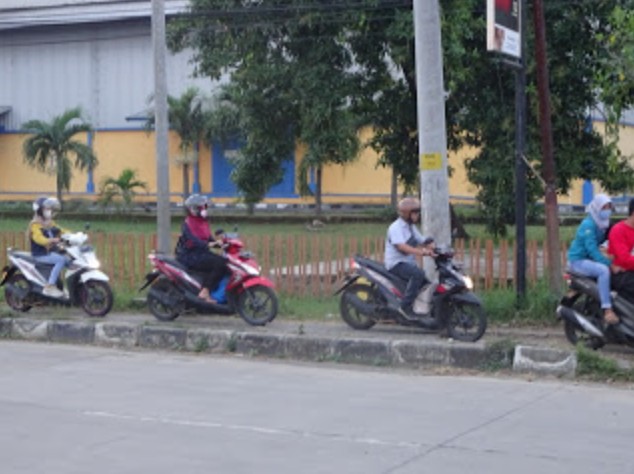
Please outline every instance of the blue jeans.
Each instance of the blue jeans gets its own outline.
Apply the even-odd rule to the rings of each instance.
[[[612,307],[610,291],[610,268],[604,264],[593,260],[583,259],[569,262],[569,266],[572,271],[591,277],[596,278],[601,302],[601,307],[604,309]]]
[[[65,256],[56,252],[50,252],[49,254],[35,257],[36,261],[40,263],[53,264],[53,268],[48,278],[48,285],[55,285],[62,270],[67,263],[67,260]]]

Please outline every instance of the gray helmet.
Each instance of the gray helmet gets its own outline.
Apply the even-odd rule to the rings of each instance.
[[[44,196],[40,197],[34,201],[32,206],[34,211],[38,216],[43,217],[43,213],[44,209],[49,209],[52,211],[59,211],[61,208],[60,203],[58,199],[54,197],[48,197]]]
[[[185,201],[184,205],[187,211],[188,215],[200,217],[202,209],[207,209],[209,202],[207,198],[199,194],[192,194]]]

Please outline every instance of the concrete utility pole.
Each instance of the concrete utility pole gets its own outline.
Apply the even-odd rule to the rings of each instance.
[[[168,143],[167,89],[165,64],[166,52],[165,13],[164,0],[152,0],[152,34],[154,65],[154,77],[155,89],[154,94],[155,112],[156,155],[157,177],[157,218],[158,252],[169,253],[171,249],[171,236],[169,186]]]
[[[447,164],[447,145],[445,123],[445,101],[441,39],[440,8],[438,0],[414,0],[413,6],[415,33],[415,50],[417,93],[417,108],[419,143],[419,153],[422,213],[421,219],[424,235],[432,236],[438,245],[451,245],[451,232]]]

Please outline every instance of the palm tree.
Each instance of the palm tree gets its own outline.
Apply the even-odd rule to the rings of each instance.
[[[135,189],[140,188],[147,190],[147,185],[145,182],[138,180],[136,171],[126,167],[117,178],[107,177],[101,182],[100,198],[100,202],[104,207],[109,205],[119,198],[123,203],[123,209],[129,209],[137,193]]]
[[[67,109],[61,116],[54,117],[50,123],[39,120],[32,120],[25,123],[22,128],[32,134],[23,143],[23,153],[26,164],[45,172],[56,175],[56,187],[58,200],[62,203],[62,191],[69,190],[72,177],[72,167],[71,158],[75,158],[74,167],[82,170],[95,168],[98,162],[93,150],[87,145],[79,141],[73,140],[74,136],[80,133],[88,133],[92,131],[91,125],[83,120],[80,108]]]
[[[189,174],[190,165],[198,163],[199,157],[199,142],[203,137],[205,130],[205,115],[203,111],[203,105],[204,99],[197,87],[190,87],[179,97],[167,96],[168,108],[168,117],[170,129],[174,130],[179,136],[181,140],[179,148],[182,154],[176,160],[177,164],[182,167],[183,175],[183,198],[185,199],[189,194]],[[147,122],[147,128],[150,129],[154,127],[154,118],[152,115]]]

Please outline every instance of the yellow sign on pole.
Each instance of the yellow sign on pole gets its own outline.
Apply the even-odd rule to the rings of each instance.
[[[423,153],[420,157],[420,169],[424,171],[435,170],[442,170],[442,157],[441,153]]]

